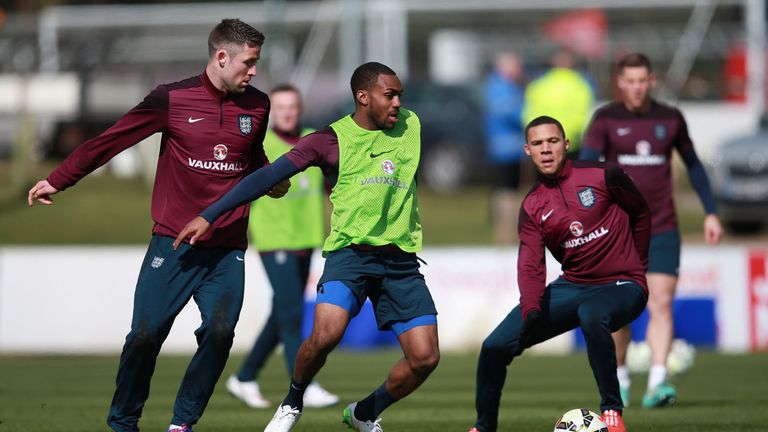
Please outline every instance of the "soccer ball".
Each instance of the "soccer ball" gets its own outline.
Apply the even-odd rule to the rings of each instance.
[[[626,354],[625,364],[630,373],[647,373],[650,367],[651,357],[650,346],[645,342],[638,342],[632,341],[629,345]]]
[[[667,368],[670,374],[674,376],[678,376],[684,374],[692,368],[694,364],[696,351],[694,346],[681,339],[675,339],[672,344],[667,361]]]
[[[599,415],[584,408],[577,408],[569,411],[562,415],[556,424],[553,432],[608,432],[607,426]]]
[[[684,374],[693,367],[695,360],[695,347],[682,339],[675,339],[672,344],[667,360],[667,367],[668,371],[671,376],[678,376]],[[646,342],[630,342],[626,356],[626,363],[627,367],[631,373],[644,373],[649,371],[651,360],[651,353],[650,348]]]

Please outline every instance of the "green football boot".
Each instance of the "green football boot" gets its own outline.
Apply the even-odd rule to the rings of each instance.
[[[630,405],[630,388],[628,387],[621,387],[620,385],[620,394],[623,406],[625,407],[629,407]]]
[[[365,420],[365,421],[357,419],[354,414],[357,402],[355,402],[347,406],[344,410],[342,416],[342,423],[346,425],[351,429],[358,432],[384,432],[380,424],[381,420],[380,418],[375,421]]]
[[[676,401],[676,391],[675,387],[668,383],[662,383],[647,391],[642,400],[642,408],[655,408],[669,406],[673,405]]]

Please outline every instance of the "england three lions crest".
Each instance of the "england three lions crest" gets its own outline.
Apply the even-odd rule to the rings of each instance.
[[[580,202],[582,206],[588,208],[593,206],[595,202],[595,197],[592,187],[587,188],[582,190],[578,192],[578,197]]]
[[[152,261],[151,263],[151,267],[155,269],[159,268],[163,263],[164,262],[164,258],[156,256],[155,256]]]
[[[238,116],[238,121],[239,129],[243,135],[250,135],[252,128],[252,116],[242,114]]]

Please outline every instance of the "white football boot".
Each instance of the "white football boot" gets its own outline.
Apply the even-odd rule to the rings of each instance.
[[[289,432],[298,421],[302,413],[297,409],[293,408],[288,405],[283,405],[278,408],[274,416],[264,430],[264,432]]]
[[[260,391],[259,384],[255,381],[241,382],[235,375],[231,375],[226,382],[226,388],[231,395],[243,402],[249,407],[254,408],[268,408],[271,404],[271,402],[263,397]]]
[[[306,389],[303,398],[304,407],[316,408],[320,408],[332,406],[339,402],[339,397],[336,395],[329,392],[323,388],[317,383],[313,381]]]

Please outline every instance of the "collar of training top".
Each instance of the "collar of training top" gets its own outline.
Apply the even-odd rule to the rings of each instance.
[[[563,167],[559,175],[553,177],[545,176],[537,172],[537,176],[542,183],[549,185],[554,185],[560,181],[567,179],[570,175],[572,171],[572,164],[570,160],[566,158],[564,162]]]
[[[227,91],[222,91],[216,88],[208,76],[206,71],[204,70],[200,77],[204,88],[213,96],[219,99],[224,99],[227,95]]]

